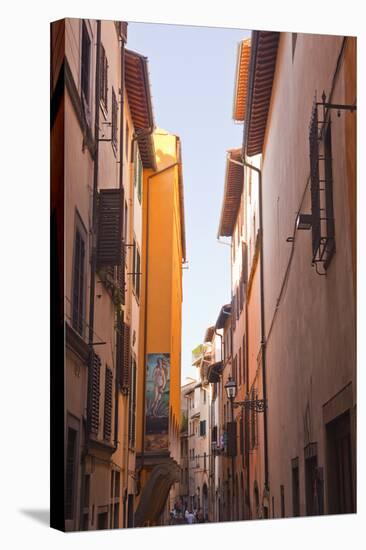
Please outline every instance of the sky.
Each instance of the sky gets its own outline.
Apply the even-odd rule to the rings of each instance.
[[[242,142],[243,125],[234,123],[232,115],[237,46],[240,41],[250,36],[250,31],[234,29],[145,23],[129,23],[127,47],[147,57],[148,61],[155,125],[179,136],[181,140],[182,152],[186,240],[188,268],[183,271],[182,382],[188,376],[196,377],[196,370],[191,364],[191,351],[202,342],[207,328],[215,324],[221,307],[230,301],[230,275],[229,246],[217,243],[217,235],[223,196],[227,149],[240,146]]]

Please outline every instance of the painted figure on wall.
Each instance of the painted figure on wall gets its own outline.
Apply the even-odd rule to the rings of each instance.
[[[167,383],[167,360],[161,357],[157,359],[156,365],[153,371],[154,391],[154,398],[153,402],[151,406],[151,416],[158,416],[159,409],[162,399],[163,393]]]
[[[170,354],[164,353],[148,354],[147,358],[146,373],[146,450],[160,450],[168,448],[169,407],[170,391]]]

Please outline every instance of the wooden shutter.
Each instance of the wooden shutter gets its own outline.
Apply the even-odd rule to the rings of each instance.
[[[122,380],[122,391],[127,394],[129,390],[130,376],[130,327],[124,322],[124,328],[123,357]]]
[[[118,104],[115,92],[113,88],[112,89],[112,124],[111,135],[112,143],[116,148],[117,144],[117,126],[118,108]]]
[[[232,422],[228,422],[227,425],[227,456],[235,457],[237,455],[236,426],[236,422],[234,421]]]
[[[131,390],[129,408],[129,431],[128,429],[129,437],[129,442],[133,447],[135,443],[135,439],[136,409],[136,363],[134,359],[132,359],[131,372],[131,381],[130,379]]]
[[[91,48],[91,41],[87,29],[86,24],[83,20],[82,27],[82,43],[81,66],[81,86],[86,102],[89,103],[90,87],[90,70]]]
[[[236,310],[235,312],[236,306],[236,299],[235,295],[232,296],[231,305],[231,325],[233,330],[235,328],[236,320]]]
[[[117,277],[118,275],[118,286],[121,292],[122,304],[125,304],[125,249],[124,244],[122,241],[121,252],[121,263],[119,267],[118,268]]]
[[[97,267],[115,266],[121,264],[122,258],[122,239],[123,195],[120,188],[116,189],[104,189],[100,190],[99,197],[98,230],[97,257]]]
[[[88,416],[89,432],[96,434],[98,433],[99,425],[99,412],[100,390],[100,374],[101,362],[100,358],[96,353],[92,352],[91,357],[89,375],[89,399]]]
[[[73,290],[72,313],[72,324],[74,329],[81,335],[83,335],[84,306],[85,284],[85,243],[79,230],[77,228],[75,236],[73,272]]]
[[[113,385],[113,374],[110,368],[106,367],[105,388],[104,414],[104,431],[103,436],[105,440],[110,440],[112,432],[112,407]]]
[[[242,416],[240,419],[239,425],[240,433],[240,453],[243,457],[244,455],[244,421]]]
[[[108,109],[108,64],[105,52],[103,45],[101,45],[100,54],[100,98],[103,102],[106,110]]]
[[[116,358],[117,374],[119,383],[119,387],[122,388],[122,384],[123,362],[123,342],[124,332],[123,334],[124,326],[124,319],[123,312],[117,313],[116,336]]]
[[[245,286],[247,283],[248,274],[247,272],[248,268],[247,261],[247,246],[245,242],[242,242],[242,277],[241,277],[244,284]]]

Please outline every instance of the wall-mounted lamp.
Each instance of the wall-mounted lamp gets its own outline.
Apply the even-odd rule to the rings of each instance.
[[[296,225],[297,230],[310,230],[312,226],[312,215],[310,214],[303,214],[299,213],[297,218]]]

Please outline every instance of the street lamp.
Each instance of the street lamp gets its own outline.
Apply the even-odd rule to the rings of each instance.
[[[237,387],[236,382],[230,375],[228,379],[228,380],[224,387],[226,391],[228,399],[231,401],[234,399],[235,399],[237,392]]]
[[[228,380],[224,387],[226,391],[228,399],[230,400],[231,410],[231,423],[234,427],[233,403],[237,393],[237,387],[235,379],[229,376]],[[231,513],[232,521],[234,518],[234,504],[235,500],[234,498],[235,476],[235,471],[234,454],[232,454],[232,462],[231,466],[232,474],[232,500]]]

